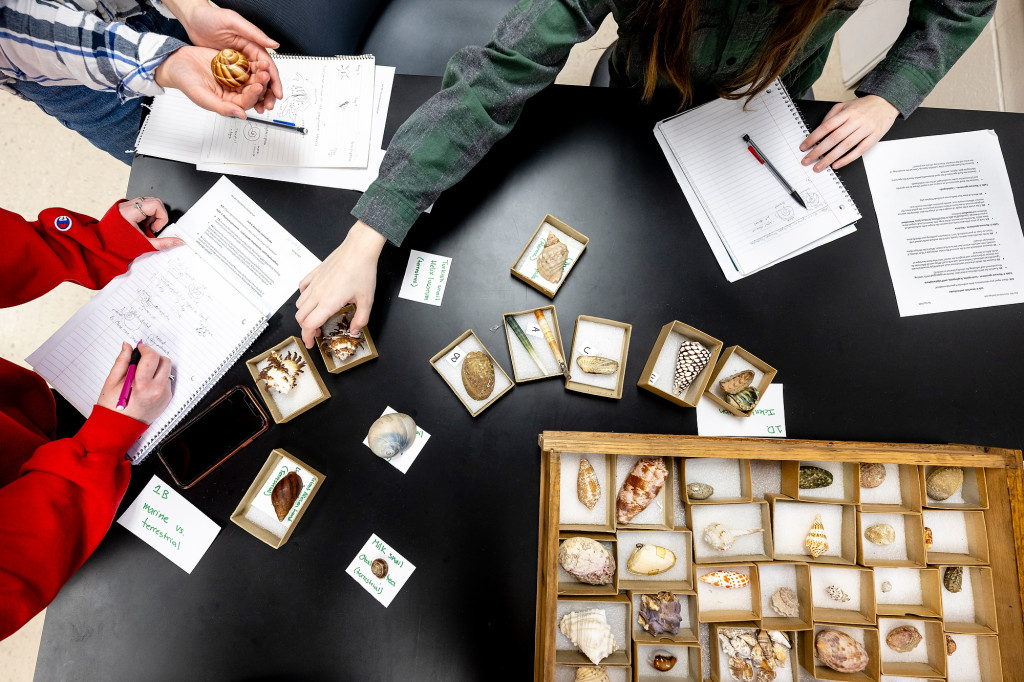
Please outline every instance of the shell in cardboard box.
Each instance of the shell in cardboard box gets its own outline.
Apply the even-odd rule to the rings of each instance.
[[[714,487],[708,484],[700,482],[696,482],[686,485],[686,491],[687,497],[692,500],[705,500],[711,497],[714,493]]]
[[[491,394],[495,385],[495,372],[493,364],[489,356],[485,353],[478,351],[472,351],[466,354],[462,364],[461,377],[467,393],[473,400],[486,400]]]
[[[869,656],[865,648],[851,636],[841,631],[832,629],[823,629],[815,636],[815,655],[822,664],[840,673],[854,673],[861,672],[866,669],[870,661]]]
[[[716,550],[724,552],[730,548],[735,542],[738,537],[765,532],[763,528],[749,529],[732,529],[727,527],[720,523],[714,523],[705,527],[703,535],[704,541]]]
[[[769,601],[769,606],[778,614],[783,617],[797,617],[799,614],[799,604],[798,597],[795,591],[788,587],[783,586],[779,588],[771,597]]]
[[[611,583],[615,570],[615,562],[611,552],[597,541],[584,537],[572,537],[564,541],[559,548],[558,560],[563,569],[581,582],[593,585],[606,585]]]
[[[589,509],[593,510],[600,498],[601,494],[601,486],[595,471],[588,459],[582,457],[580,460],[577,479],[577,495],[580,502]]]
[[[757,388],[751,386],[735,394],[726,394],[725,401],[742,412],[748,413],[752,411],[756,405],[760,396]]]
[[[732,375],[720,381],[719,384],[724,393],[732,395],[736,394],[750,386],[753,381],[755,375],[754,371],[747,369]]]
[[[620,648],[615,641],[604,610],[595,608],[581,611],[569,612],[562,617],[559,624],[559,630],[595,665],[615,651]]]
[[[560,241],[554,233],[549,232],[545,240],[545,245],[538,257],[537,262],[538,273],[546,280],[552,283],[557,283],[561,280],[565,263],[568,257],[568,247]]]
[[[805,465],[799,467],[799,478],[798,485],[801,490],[822,488],[830,486],[833,482],[833,474],[827,470],[816,466]]]
[[[700,581],[713,586],[729,589],[733,589],[745,587],[750,584],[750,580],[748,576],[733,570],[718,570],[700,576]]]
[[[923,639],[922,634],[914,626],[908,625],[901,625],[891,630],[885,639],[886,644],[889,648],[898,653],[906,653],[911,651],[917,647]]]
[[[677,635],[681,624],[681,603],[675,595],[669,592],[660,592],[655,595],[641,594],[641,602],[637,622],[645,631],[654,636],[660,636],[664,633],[671,635]]]
[[[303,484],[300,476],[293,471],[283,477],[274,487],[271,494],[271,502],[279,521],[283,522],[286,516],[293,506],[303,488]]]
[[[678,350],[673,379],[673,392],[681,397],[693,381],[705,367],[710,359],[711,354],[709,350],[700,344],[688,339],[684,339]]]
[[[893,544],[896,539],[896,533],[894,528],[891,524],[883,523],[872,525],[865,529],[864,534],[865,539],[874,544],[885,546]]]
[[[870,489],[879,487],[884,481],[886,477],[886,473],[885,466],[880,463],[862,463],[860,466],[860,487]]]
[[[926,480],[926,491],[929,498],[938,501],[944,501],[953,495],[962,487],[964,479],[964,470],[959,467],[937,467],[931,471]]]
[[[958,593],[962,591],[963,571],[965,570],[960,566],[948,567],[944,570],[942,581],[945,589],[951,593]]]
[[[805,539],[805,547],[808,552],[813,558],[817,558],[829,550],[829,546],[822,521],[821,514],[815,516],[813,523]]]
[[[589,374],[610,375],[616,373],[619,367],[619,363],[612,359],[598,356],[580,355],[576,359],[577,364],[584,372]]]
[[[627,523],[650,505],[660,492],[668,475],[667,467],[661,458],[641,458],[636,463],[624,481],[618,493],[616,504],[617,519],[618,523]]]
[[[603,666],[589,666],[577,668],[573,682],[611,682],[610,678],[606,672]]]
[[[676,564],[676,554],[669,549],[651,544],[638,543],[627,561],[627,570],[638,575],[657,575],[668,571]]]

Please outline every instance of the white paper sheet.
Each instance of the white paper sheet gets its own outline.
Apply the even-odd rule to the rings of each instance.
[[[380,539],[376,534],[372,534],[360,551],[347,568],[346,572],[379,602],[387,608],[409,578],[415,569],[414,565]],[[372,562],[378,558],[384,560],[389,568],[384,578],[377,578],[371,570]]]
[[[452,259],[415,250],[411,250],[406,271],[402,281],[399,297],[408,300],[421,302],[440,307],[451,269]]]
[[[703,436],[771,437],[786,438],[785,413],[782,384],[771,383],[750,417],[737,417],[704,396],[696,406],[698,435]]]
[[[1024,302],[1024,240],[1000,146],[994,130],[977,131],[881,142],[865,154],[864,161],[900,314],[906,316],[978,308]]]

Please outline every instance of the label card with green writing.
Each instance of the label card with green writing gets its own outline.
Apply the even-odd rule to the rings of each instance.
[[[707,398],[700,401],[696,406],[698,435],[704,436],[771,437],[786,438],[785,416],[782,384],[771,383],[750,417],[737,417]]]
[[[267,479],[261,484],[261,488],[252,501],[251,506],[265,513],[276,522],[279,518],[271,500],[273,489],[287,474],[294,472],[299,476],[302,482],[302,489],[291,508],[280,523],[286,528],[293,522],[309,497],[318,480],[316,476],[300,465],[286,457],[282,457],[281,461],[271,472]]]
[[[376,534],[372,534],[369,539],[345,571],[386,608],[402,588],[416,567],[379,538]],[[379,560],[377,573],[374,572],[374,560]],[[381,571],[380,567],[386,567],[386,572]],[[382,578],[377,576],[383,572]]]
[[[409,260],[398,297],[409,300],[421,302],[436,306],[441,305],[445,289],[450,273],[452,259],[411,249]]]
[[[416,435],[412,444],[404,451],[399,454],[389,458],[383,458],[389,463],[405,475],[413,463],[430,437],[430,434],[426,432],[417,424],[416,429]],[[398,412],[388,405],[381,416]],[[368,439],[364,439],[362,443],[369,448]]]
[[[118,520],[120,524],[190,574],[220,531],[220,527],[189,502],[179,493],[154,475],[141,493]]]

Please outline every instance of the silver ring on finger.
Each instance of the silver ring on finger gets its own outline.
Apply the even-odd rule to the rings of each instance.
[[[143,209],[141,201],[146,199],[144,197],[143,198],[134,200],[134,205],[136,209],[140,212],[141,216],[141,220],[145,220],[148,216]]]

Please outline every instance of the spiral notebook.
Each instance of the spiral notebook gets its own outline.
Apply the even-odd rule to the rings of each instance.
[[[810,134],[801,114],[779,79],[750,101],[718,99],[659,122],[654,133],[728,281],[734,281],[854,231],[854,222],[862,217],[843,184],[831,168],[817,174],[802,165],[799,144]],[[748,134],[807,204],[801,207],[775,177],[749,151],[742,137]]]
[[[147,254],[135,260],[127,273],[112,280],[27,359],[31,366],[84,415],[89,415],[124,341],[132,345],[141,340],[172,359],[172,402],[129,449],[127,457],[137,464],[171,431],[267,327],[267,320],[292,294],[301,278],[321,261],[224,177],[177,222],[160,235],[181,237],[187,245],[164,252]]]

